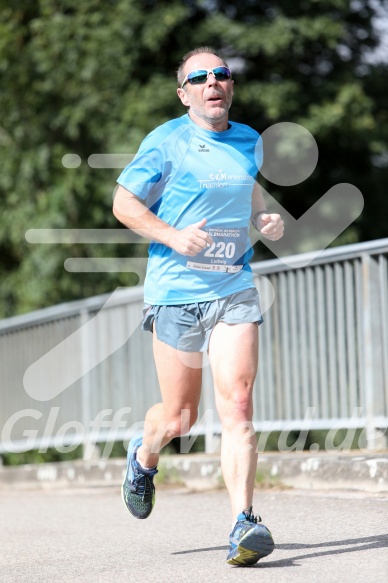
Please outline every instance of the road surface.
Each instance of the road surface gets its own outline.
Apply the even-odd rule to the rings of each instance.
[[[127,512],[121,500],[117,487],[60,490],[19,490],[0,492],[0,583],[141,583],[259,582],[264,583],[363,583],[388,581],[388,496],[346,492],[282,491],[256,491],[255,505],[273,534],[277,547],[272,555],[260,561],[254,568],[231,567],[225,562],[231,518],[227,496],[225,490],[199,493],[170,489],[159,489],[154,513],[145,521],[136,520]]]

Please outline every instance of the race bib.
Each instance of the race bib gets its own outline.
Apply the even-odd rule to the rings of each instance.
[[[243,257],[246,251],[246,243],[248,235],[248,228],[207,228],[206,231],[212,238],[214,243],[195,256],[194,260],[187,261],[187,268],[196,270],[229,273],[235,273],[241,270],[243,266]]]

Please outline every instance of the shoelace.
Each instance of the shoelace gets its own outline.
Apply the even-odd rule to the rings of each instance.
[[[258,522],[262,522],[262,520],[260,516],[259,515],[255,516],[254,516],[253,512],[253,508],[252,506],[248,508],[243,510],[243,513],[247,520],[250,522],[257,524]]]
[[[136,471],[136,475],[133,481],[135,488],[137,493],[142,494],[142,500],[145,501],[146,496],[152,495],[154,487],[151,477],[154,476],[157,472],[156,468],[147,474],[144,474],[140,472]]]

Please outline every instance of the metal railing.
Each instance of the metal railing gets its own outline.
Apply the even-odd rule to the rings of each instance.
[[[254,424],[257,431],[345,428],[366,428],[369,447],[375,446],[376,429],[388,428],[388,238],[375,241],[325,250],[310,262],[307,254],[252,264],[264,311],[265,324],[260,327],[260,362],[254,391],[255,411]],[[37,311],[29,314],[6,319],[0,322],[0,372],[1,394],[0,422],[1,434],[0,451],[23,451],[34,448],[43,451],[48,447],[67,448],[82,443],[90,448],[97,442],[126,439],[142,423],[146,410],[160,398],[152,354],[151,335],[140,331],[143,289],[117,289],[112,295],[94,297]],[[191,433],[206,435],[208,451],[212,448],[212,435],[220,431],[214,400],[210,367],[205,363],[203,371],[203,390],[199,418]]]

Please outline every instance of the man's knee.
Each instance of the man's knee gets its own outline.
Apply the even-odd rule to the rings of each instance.
[[[245,419],[250,418],[252,414],[252,396],[250,392],[245,391],[243,392],[237,392],[233,395],[232,402],[232,406],[237,416],[241,417]]]
[[[237,423],[243,421],[251,420],[253,412],[252,392],[247,385],[241,388],[237,388],[231,391],[224,400],[223,415],[224,420],[229,420],[230,422]]]

